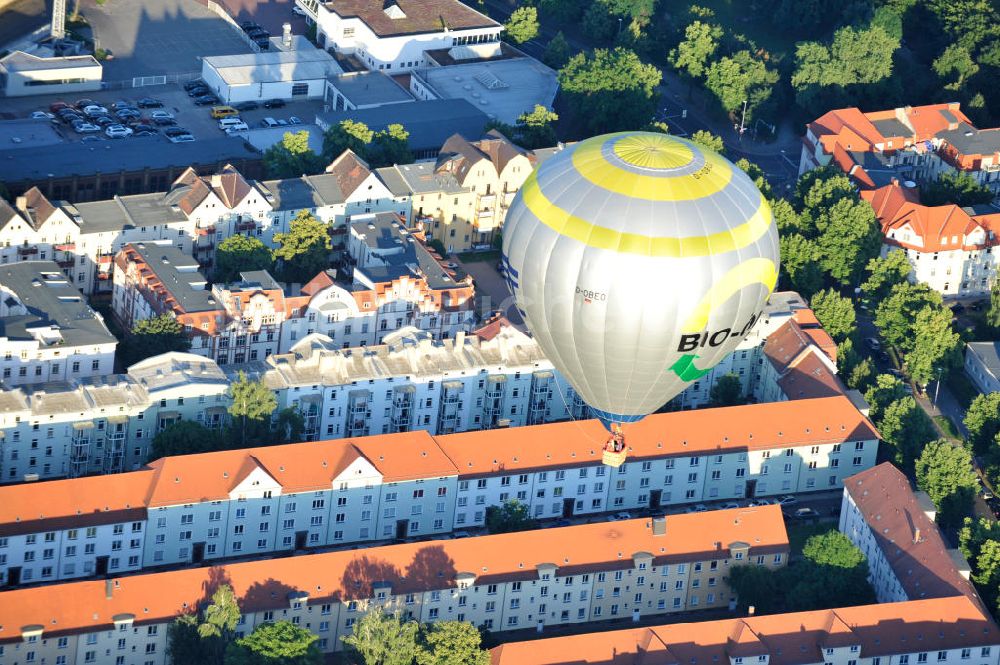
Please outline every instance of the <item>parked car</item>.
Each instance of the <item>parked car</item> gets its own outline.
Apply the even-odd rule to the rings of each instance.
[[[192,142],[196,140],[195,137],[190,134],[175,135],[177,136],[168,137],[168,140],[173,143]]]
[[[812,508],[800,508],[795,510],[792,516],[797,519],[814,519],[820,517],[820,514]]]
[[[141,98],[137,103],[138,108],[161,108],[165,105],[161,101],[154,98]]]
[[[873,337],[870,337],[865,340],[866,345],[871,349],[877,352],[881,347],[879,340]]]
[[[110,138],[125,138],[132,135],[133,130],[120,124],[113,124],[105,127],[105,134]]]
[[[289,126],[289,124],[287,120],[280,118],[278,119],[277,120],[277,124],[280,126]]]
[[[293,5],[292,10],[293,13],[299,16],[307,16],[307,12],[301,8],[301,7],[296,4],[297,5]]]
[[[35,111],[30,115],[31,119],[36,120],[51,120],[55,118],[55,115],[51,113],[43,111]]]
[[[49,107],[49,112],[56,113],[63,109],[71,108],[67,102],[63,101],[56,101],[51,103]]]
[[[270,99],[263,103],[264,108],[270,109],[277,108],[281,108],[286,106],[286,102],[281,99]]]
[[[133,109],[121,109],[116,112],[114,116],[123,121],[129,118],[140,118],[142,114],[138,111]]]
[[[264,37],[254,40],[254,43],[263,51],[268,51],[270,48],[270,42],[268,38],[262,38]]]
[[[275,119],[270,117],[265,117],[267,118],[262,119],[260,123],[261,127],[270,128],[277,127],[278,123]]]
[[[228,126],[224,129],[225,133],[230,136],[249,131],[249,127],[244,121],[239,123]]]
[[[246,30],[247,35],[252,39],[263,38],[268,38],[271,36],[269,31],[259,26]]]
[[[235,108],[240,111],[247,111],[254,110],[259,108],[259,104],[254,101],[246,101],[234,105]]]
[[[99,115],[108,115],[109,113],[108,108],[98,105],[88,105],[82,109],[84,114],[85,115],[91,117]]]
[[[194,104],[197,106],[203,106],[217,104],[219,101],[217,97],[211,94],[205,94],[194,99]]]
[[[174,127],[169,127],[163,130],[163,134],[168,137],[181,135],[186,134],[190,134],[190,130],[182,127],[176,126],[172,126]]]
[[[742,508],[740,504],[736,502],[728,502],[723,504],[722,504],[721,508],[726,510],[731,509],[737,509]]]
[[[111,116],[102,115],[91,119],[91,122],[98,125],[102,127],[106,127],[113,124],[121,124],[119,120],[109,117]]]
[[[174,126],[177,124],[176,120],[172,117],[163,117],[159,118],[151,118],[151,120],[156,126],[160,126],[165,127]]]
[[[158,135],[158,132],[154,130],[138,130],[133,132],[132,137],[135,138],[154,136]]]
[[[142,132],[159,133],[159,130],[155,127],[151,125],[143,123],[139,123],[131,127],[136,134]]]
[[[618,512],[611,516],[610,521],[619,521],[628,520],[632,519],[632,515],[627,512]]]
[[[686,507],[684,513],[697,513],[709,511],[708,510],[707,506],[701,503]]]
[[[240,23],[240,27],[246,32],[251,30],[255,28],[261,27],[256,23],[252,21],[244,21]]]
[[[111,103],[111,109],[117,111],[126,108],[135,108],[133,104],[125,100],[119,100]]]
[[[153,120],[160,118],[161,119],[174,119],[174,115],[169,112],[160,110],[161,111],[154,111],[148,115]]]
[[[88,98],[84,98],[78,100],[72,105],[81,110],[87,106],[96,105],[96,102]]]
[[[199,85],[188,90],[188,95],[193,98],[207,94],[212,91],[205,85]]]
[[[797,503],[797,498],[791,495],[787,495],[779,498],[778,501],[778,505],[783,506],[793,505]]]
[[[183,83],[183,88],[185,91],[189,91],[194,88],[199,87],[206,87],[204,83],[201,79],[194,79],[194,80]]]
[[[81,142],[98,142],[106,140],[104,137],[97,135],[89,135],[81,138]]]
[[[78,133],[91,133],[98,132],[102,129],[99,126],[88,122],[80,122],[73,125],[73,129]]]
[[[211,117],[214,119],[220,119],[238,116],[239,112],[231,106],[223,105],[221,106],[214,106],[211,110]]]
[[[301,119],[296,116],[290,116],[288,120],[289,124],[292,125],[301,125],[302,123]]]

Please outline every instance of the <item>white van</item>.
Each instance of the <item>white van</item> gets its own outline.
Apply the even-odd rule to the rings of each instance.
[[[238,125],[244,125],[245,127],[245,122],[241,118],[237,117],[226,117],[228,118],[223,118],[218,121],[218,125],[220,129],[224,131],[231,127]]]
[[[228,135],[233,135],[242,132],[249,132],[249,127],[245,122],[242,122],[226,127],[224,131]]]
[[[261,122],[261,126],[267,128],[271,128],[279,126],[279,124],[274,118],[270,117],[265,117]]]

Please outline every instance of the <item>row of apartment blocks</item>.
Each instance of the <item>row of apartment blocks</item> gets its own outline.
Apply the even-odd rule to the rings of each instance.
[[[845,477],[875,465],[879,442],[876,430],[845,396],[653,415],[627,428],[629,460],[612,470],[601,463],[601,448],[607,434],[596,420],[433,436],[423,431],[164,458],[129,474],[0,486],[0,577],[8,584],[46,581],[297,550],[301,548],[357,544],[397,538],[432,536],[485,525],[486,508],[514,498],[526,504],[531,517],[549,519],[619,510],[657,509],[691,503],[841,488]]]
[[[289,222],[303,209],[338,229],[358,213],[395,212],[410,226],[422,222],[428,235],[455,252],[491,242],[515,194],[536,164],[562,148],[524,151],[494,131],[479,141],[469,141],[456,134],[445,143],[437,160],[373,169],[349,150],[328,165],[326,173],[282,180],[252,181],[242,176],[235,168],[225,167],[220,173],[203,176],[188,168],[162,193],[117,196],[109,200],[81,203],[49,200],[36,187],[18,197],[14,207],[0,200],[0,263],[55,259],[76,286],[86,294],[110,291],[113,257],[128,243],[166,241],[210,267],[217,243],[234,234],[254,235],[271,247],[274,234],[288,231]]]
[[[111,308],[123,329],[131,329],[137,321],[166,313],[182,323],[191,342],[191,353],[206,356],[222,364],[247,362],[290,351],[298,341],[314,333],[322,333],[344,348],[382,344],[386,335],[409,325],[427,332],[435,339],[445,339],[473,329],[477,318],[472,278],[444,265],[442,258],[424,245],[422,232],[405,229],[401,218],[392,212],[355,216],[347,241],[348,271],[325,270],[294,291],[276,281],[267,271],[243,272],[236,283],[210,285],[194,258],[165,242],[128,243],[116,257]]]
[[[322,652],[340,651],[342,637],[351,634],[354,622],[375,607],[429,624],[439,620],[463,620],[496,632],[676,613],[734,607],[735,599],[727,584],[728,573],[736,564],[777,568],[786,564],[790,547],[779,507],[767,506],[459,539],[395,545],[247,562],[45,586],[0,593],[0,665],[29,662],[152,664],[166,663],[167,628],[179,613],[195,611],[220,583],[232,585],[241,607],[238,636],[265,622],[285,619],[317,634]]]
[[[879,605],[728,619],[694,624],[673,624],[504,644],[492,650],[492,665],[551,665],[555,663],[587,663],[593,665],[661,665],[723,663],[741,665],[795,662],[804,665],[909,665],[932,662],[944,665],[995,665],[1000,662],[1000,632],[970,581],[969,566],[958,550],[949,550],[935,522],[934,507],[925,493],[913,491],[906,476],[890,463],[884,463],[846,479],[838,528],[864,553]]]
[[[974,297],[988,294],[996,278],[1000,254],[1000,211],[994,204],[962,208],[956,205],[929,206],[920,204],[917,185],[934,181],[943,173],[965,173],[1000,195],[1000,129],[978,130],[963,113],[957,102],[866,113],[854,108],[833,110],[807,125],[798,173],[833,164],[849,176],[874,209],[884,236],[883,255],[894,248],[905,251],[913,267],[911,279],[927,284],[947,297]]]
[[[0,391],[0,483],[136,470],[146,461],[152,439],[159,431],[180,420],[194,421],[218,430],[228,419],[228,385],[242,371],[274,391],[279,409],[294,408],[304,416],[304,441],[423,429],[434,435],[587,418],[588,408],[554,369],[534,340],[498,317],[469,335],[459,332],[448,339],[434,339],[429,332],[407,327],[386,336],[381,345],[343,349],[331,338],[314,332],[295,343],[287,353],[225,366],[194,354],[168,353],[134,364],[125,374],[13,387]],[[673,401],[676,408],[704,407],[717,378],[730,371],[740,377],[747,397],[758,402],[831,396],[844,392],[835,373],[835,347],[796,293],[774,293],[756,328],[735,352]]]

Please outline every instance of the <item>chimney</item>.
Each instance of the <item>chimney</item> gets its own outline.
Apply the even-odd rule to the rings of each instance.
[[[282,24],[282,43],[283,49],[287,51],[292,49],[292,40],[291,25],[288,21]]]
[[[23,195],[16,197],[15,204],[16,208],[22,211],[27,210],[27,197]]]
[[[221,187],[221,174],[213,174],[210,178],[210,183],[212,188],[217,188]]]
[[[454,344],[456,349],[464,348],[465,336],[465,331],[461,330],[456,333],[454,339]]]
[[[748,608],[748,616],[753,616],[755,613],[755,606],[751,605]]]
[[[113,595],[113,580],[109,578],[105,580],[105,593],[106,599],[112,599]]]
[[[663,536],[666,532],[665,517],[661,516],[652,518],[652,532],[654,536]]]
[[[913,543],[916,544],[920,542],[920,538],[921,534],[920,528],[915,528],[914,536],[913,539]]]

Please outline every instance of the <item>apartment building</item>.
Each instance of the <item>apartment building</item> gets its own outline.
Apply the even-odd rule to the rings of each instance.
[[[837,346],[827,332],[821,328],[812,310],[797,310],[793,317],[767,338],[762,345],[762,360],[754,394],[756,400],[764,402],[845,395],[846,389],[837,376]]]
[[[448,139],[442,147],[436,161],[426,161],[377,169],[377,173],[398,199],[409,199],[414,219],[423,222],[428,237],[440,242],[450,253],[491,246],[514,197],[537,163],[562,148],[526,152],[495,130],[491,130],[482,140],[471,141],[457,134]]]
[[[554,663],[586,663],[590,665],[655,665],[719,663],[738,665],[794,662],[803,665],[888,665],[933,662],[949,665],[996,665],[1000,660],[1000,632],[992,620],[967,598],[958,597],[901,602],[764,616],[752,616],[694,623],[677,623],[502,644],[492,649],[492,665],[550,665]]]
[[[988,615],[970,579],[970,566],[959,550],[948,548],[934,520],[936,513],[934,505],[925,493],[913,491],[906,476],[892,464],[885,462],[848,478],[845,482],[839,528],[867,557],[869,576],[879,602],[887,603],[930,598],[967,597]]]
[[[53,662],[61,655],[66,665],[123,657],[122,663],[166,663],[166,628],[180,612],[193,611],[222,578],[233,587],[241,607],[238,635],[247,634],[260,624],[282,618],[316,633],[323,652],[340,651],[342,637],[351,634],[354,622],[376,607],[427,623],[443,620],[466,621],[493,631],[588,623],[601,620],[728,607],[736,601],[726,583],[727,572],[734,565],[784,566],[789,554],[788,538],[778,506],[766,507],[634,520],[452,540],[433,541],[228,564],[220,568],[197,568],[21,589],[0,593],[0,663]]]
[[[982,393],[1000,392],[1000,342],[969,342],[966,346],[964,368],[966,374],[976,388]]]
[[[302,0],[297,3],[317,25],[317,41],[320,46],[332,48],[341,53],[352,54],[371,70],[381,70],[389,74],[402,73],[423,65],[426,51],[461,46],[476,47],[485,56],[492,51],[499,51],[502,26],[485,15],[456,0],[396,0],[379,3],[365,0],[334,0],[325,2]]]
[[[626,430],[631,457],[615,470],[601,464],[601,445],[608,435],[597,420],[433,436],[423,431],[283,445],[159,459],[139,471],[114,476],[0,486],[0,577],[22,581],[68,579],[97,569],[96,550],[86,559],[61,560],[70,532],[81,534],[99,514],[113,519],[116,510],[145,509],[137,543],[105,563],[109,572],[121,571],[135,555],[141,568],[202,562],[240,556],[440,534],[484,525],[486,508],[514,498],[524,502],[533,518],[548,519],[626,510],[654,509],[700,502],[825,490],[842,486],[844,478],[876,464],[878,440],[874,428],[843,396],[650,416]],[[75,503],[48,502],[48,495],[74,497]],[[54,542],[48,559],[33,546]],[[130,519],[115,522],[120,530],[132,530]]]
[[[997,245],[1000,240],[1000,214],[994,206],[963,208],[954,205],[932,206],[920,205],[917,184],[935,181],[942,173],[964,173],[1000,194],[1000,129],[975,129],[956,102],[865,113],[855,108],[833,110],[807,126],[799,167],[800,175],[814,168],[834,164],[851,178],[872,205],[881,224],[884,238],[883,255],[896,248],[905,251],[913,267],[910,280],[924,282],[947,297],[977,297],[988,293],[997,276]]]
[[[101,315],[93,310],[65,276],[59,264],[51,260],[33,260],[0,265],[0,377],[0,383],[4,388],[105,375],[113,371],[115,351],[118,341],[109,331]]]

